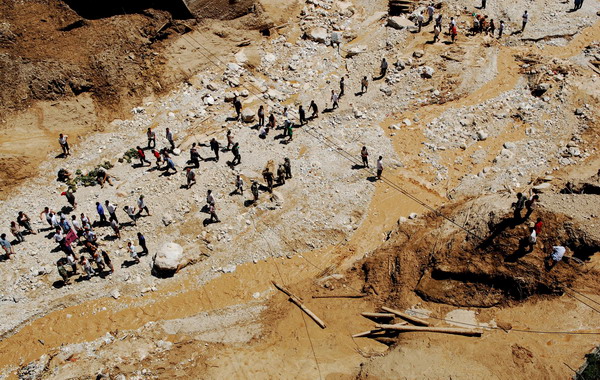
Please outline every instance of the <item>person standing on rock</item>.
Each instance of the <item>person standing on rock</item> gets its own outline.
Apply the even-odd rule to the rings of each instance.
[[[490,22],[488,29],[488,34],[494,37],[496,28],[495,24],[494,19],[491,19]]]
[[[424,18],[422,12],[419,12],[416,17],[416,23],[418,28],[417,33],[420,33],[421,31],[424,20]]]
[[[339,97],[340,98],[344,95],[345,85],[345,78],[346,77],[342,76],[339,83],[340,90]]]
[[[110,221],[114,220],[118,223],[119,223],[118,219],[116,215],[116,211],[117,209],[115,205],[106,200],[105,203],[106,208],[109,214],[109,219]]]
[[[528,22],[529,15],[527,10],[525,10],[524,14],[522,16],[522,26],[521,33],[523,32]]]
[[[196,175],[194,171],[189,167],[187,168],[186,169],[186,175],[187,185],[187,189],[190,189],[193,184],[196,184]]]
[[[24,242],[25,240],[21,232],[19,227],[16,222],[12,221],[10,223],[10,230],[12,235],[16,238],[18,243]]]
[[[213,137],[210,141],[210,147],[213,152],[215,155],[216,162],[217,161],[219,161],[219,152],[220,146],[218,141],[214,138]]]
[[[243,195],[243,189],[244,183],[240,175],[238,174],[235,181],[236,188],[235,192],[238,192],[239,194]]]
[[[251,191],[253,195],[253,203],[255,203],[258,201],[259,195],[259,186],[257,182],[255,181],[253,181],[251,187]]]
[[[263,171],[262,174],[267,186],[269,192],[272,193],[274,176],[273,174],[267,166]]]
[[[259,127],[264,126],[265,122],[265,115],[264,106],[262,105],[260,105],[257,113],[258,117],[258,125]]]
[[[313,110],[312,111],[311,119],[318,118],[318,116],[319,110],[317,105],[313,99],[309,107],[309,111]]]
[[[236,142],[233,146],[232,148],[232,152],[234,157],[231,163],[231,166],[233,166],[237,165],[241,163],[241,155],[239,149],[239,143]]]
[[[286,157],[283,164],[285,172],[285,178],[287,179],[291,179],[292,177],[292,172],[290,159]]]
[[[173,134],[171,130],[167,127],[166,130],[166,138],[170,145],[170,149],[172,153],[175,148],[175,146]]]
[[[145,203],[145,198],[143,194],[141,195],[140,195],[137,201],[138,211],[138,216],[141,216],[142,211],[146,211],[147,215],[147,216],[151,216],[151,215],[147,206]]]
[[[363,146],[360,153],[362,161],[363,167],[365,168],[369,168],[368,158],[369,154],[367,149],[366,146]]]
[[[149,251],[146,245],[146,241],[145,237],[141,232],[137,232],[138,243],[142,249],[142,250],[141,254],[145,255],[149,254]]]
[[[368,76],[364,76],[362,80],[361,81],[361,94],[363,94],[367,92],[369,83],[367,77]]]
[[[31,234],[36,234],[36,233],[32,228],[30,222],[30,218],[23,211],[19,211],[17,218],[17,223],[22,227],[28,232]]]
[[[14,249],[11,244],[6,237],[6,233],[4,233],[0,235],[0,245],[4,250],[8,259],[12,258],[10,256],[14,254],[15,254]]]
[[[298,112],[299,114],[299,118],[300,126],[305,125],[307,122],[305,111],[302,105],[300,105],[299,108]]]
[[[147,133],[147,148],[152,148],[152,149],[156,147],[156,135],[154,131],[150,128],[148,128]]]
[[[514,204],[513,202],[514,212],[513,216],[515,221],[516,222],[521,221],[522,219],[521,213],[524,207],[527,200],[526,196],[519,192],[518,194],[517,192],[517,200]]]
[[[138,156],[138,157],[140,160],[140,166],[144,167],[144,163],[148,163],[151,167],[151,162],[147,160],[145,154],[143,150],[140,146],[137,146],[136,148]]]
[[[273,113],[270,113],[267,128],[267,134],[271,129],[274,130],[276,129],[276,119]]]
[[[96,209],[100,219],[99,222],[100,225],[104,225],[108,222],[107,221],[105,214],[105,211],[103,207],[100,202],[96,202]]]
[[[129,253],[131,258],[133,259],[136,264],[139,264],[140,262],[139,256],[138,256],[135,245],[130,241],[127,244],[127,249]]]
[[[62,150],[63,154],[65,157],[70,155],[70,148],[68,142],[68,135],[64,135],[61,133],[60,135],[59,133],[59,138],[58,140]]]
[[[240,120],[241,119],[242,105],[241,101],[239,99],[236,94],[236,96],[234,96],[233,104],[235,109],[236,115],[236,120]]]
[[[381,175],[383,171],[384,167],[383,166],[382,159],[384,159],[380,155],[377,161],[377,179],[379,180],[381,179]]]
[[[339,98],[337,94],[332,89],[331,94],[332,110],[338,108],[339,108],[339,106],[338,102]]]

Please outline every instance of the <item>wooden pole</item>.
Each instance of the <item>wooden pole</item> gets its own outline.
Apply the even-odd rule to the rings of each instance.
[[[350,295],[313,295],[312,298],[363,298],[367,295],[363,294],[353,295],[348,294]]]
[[[272,281],[273,285],[278,289],[284,293],[289,296],[289,301],[295,304],[323,329],[327,328],[326,327],[325,323],[310,310],[302,303],[300,299],[285,288]]]
[[[361,315],[368,318],[384,318],[391,319],[395,317],[395,314],[391,313],[378,313],[363,312]]]
[[[369,335],[385,331],[384,329],[374,329],[372,330],[366,331],[356,334],[352,335],[353,338],[369,336]]]
[[[430,326],[430,323],[421,319],[414,317],[402,312],[383,306],[382,309],[383,310],[396,315],[414,324],[419,325],[426,326]]]
[[[441,327],[434,327],[412,326],[406,326],[397,324],[393,325],[385,324],[377,324],[376,327],[380,329],[399,331],[412,332],[433,332],[442,333],[463,335],[468,336],[481,336],[483,332],[482,330],[468,329],[459,328]]]

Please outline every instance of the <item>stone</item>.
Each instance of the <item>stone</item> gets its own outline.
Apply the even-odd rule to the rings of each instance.
[[[321,27],[316,27],[309,30],[306,34],[307,38],[313,41],[320,43],[325,43],[328,37],[328,33],[326,29]]]
[[[406,126],[410,127],[412,125],[412,121],[409,119],[407,118],[403,120],[403,122]]]
[[[250,123],[254,121],[255,119],[255,112],[249,109],[243,109],[241,114],[242,120],[242,121],[246,123]]]
[[[569,147],[568,149],[568,153],[572,156],[578,157],[581,156],[581,152],[579,148],[577,147]]]
[[[236,95],[232,92],[225,92],[224,97],[225,102],[232,102],[234,100],[235,96]]]
[[[207,105],[211,106],[215,104],[215,101],[213,97],[209,95],[210,96],[206,96],[203,100],[204,104]]]
[[[232,264],[228,265],[227,265],[220,270],[224,273],[233,273],[236,269],[236,265]]]
[[[170,213],[165,213],[162,218],[162,221],[165,226],[167,226],[173,223],[173,218]]]
[[[409,214],[408,218],[411,219],[416,219],[418,216],[418,214],[413,212],[414,213]]]
[[[533,186],[532,190],[537,193],[540,193],[545,191],[546,190],[550,189],[551,185],[549,182],[544,182],[546,183],[538,184],[540,185]]]
[[[395,29],[401,30],[403,29],[414,25],[414,23],[405,17],[391,16],[393,17],[388,17],[386,25]]]
[[[218,87],[213,82],[209,82],[206,87],[211,91],[217,91]]]
[[[512,142],[506,142],[503,144],[504,148],[509,149],[511,150],[516,148],[516,144]]]
[[[367,46],[365,45],[358,45],[347,50],[346,55],[347,59],[348,58],[355,56],[359,54],[364,53],[367,51]]]
[[[401,128],[397,125],[391,125],[387,128],[394,130],[398,130]]]
[[[390,87],[386,86],[382,86],[380,89],[380,91],[384,93],[387,96],[391,96],[392,94],[392,89]]]
[[[114,289],[110,294],[114,299],[118,299],[120,296],[120,292],[116,289]]]
[[[169,276],[174,274],[182,264],[184,259],[183,248],[179,244],[171,242],[167,242],[160,247],[154,258],[152,272],[156,275],[164,275]]]
[[[418,58],[419,58],[423,57],[425,53],[423,52],[425,51],[418,49],[420,50],[415,50],[413,53],[413,57]]]
[[[436,71],[432,68],[428,66],[423,66],[420,71],[422,77],[427,78],[432,78],[432,77],[435,72]]]
[[[583,109],[579,108],[577,108],[574,113],[576,114],[574,115],[581,116],[585,113],[584,112]]]
[[[477,132],[477,138],[479,141],[483,141],[487,139],[488,137],[488,136],[487,132],[481,130]]]

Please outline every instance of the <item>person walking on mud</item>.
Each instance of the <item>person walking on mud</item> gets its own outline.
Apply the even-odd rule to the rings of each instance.
[[[61,133],[60,135],[59,133],[59,138],[58,140],[61,147],[63,153],[62,153],[65,157],[70,155],[70,149],[68,141],[68,135],[65,135]]]
[[[220,145],[218,141],[213,137],[210,141],[210,147],[211,149],[215,155],[215,160],[218,161],[219,161],[219,155]]]
[[[525,204],[527,201],[527,197],[521,193],[517,193],[517,201],[513,204],[514,212],[513,217],[516,223],[522,220],[521,212],[525,206]]]

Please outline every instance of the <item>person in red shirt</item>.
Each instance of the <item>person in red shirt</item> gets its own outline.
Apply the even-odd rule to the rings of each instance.
[[[145,156],[145,154],[143,150],[140,146],[138,146],[136,147],[138,156],[140,160],[140,165],[144,167],[144,163],[149,163],[147,164],[151,165],[150,161],[147,160]]]
[[[534,230],[535,230],[537,235],[539,236],[541,232],[543,224],[543,223],[541,218],[537,218],[537,220],[534,226]]]

